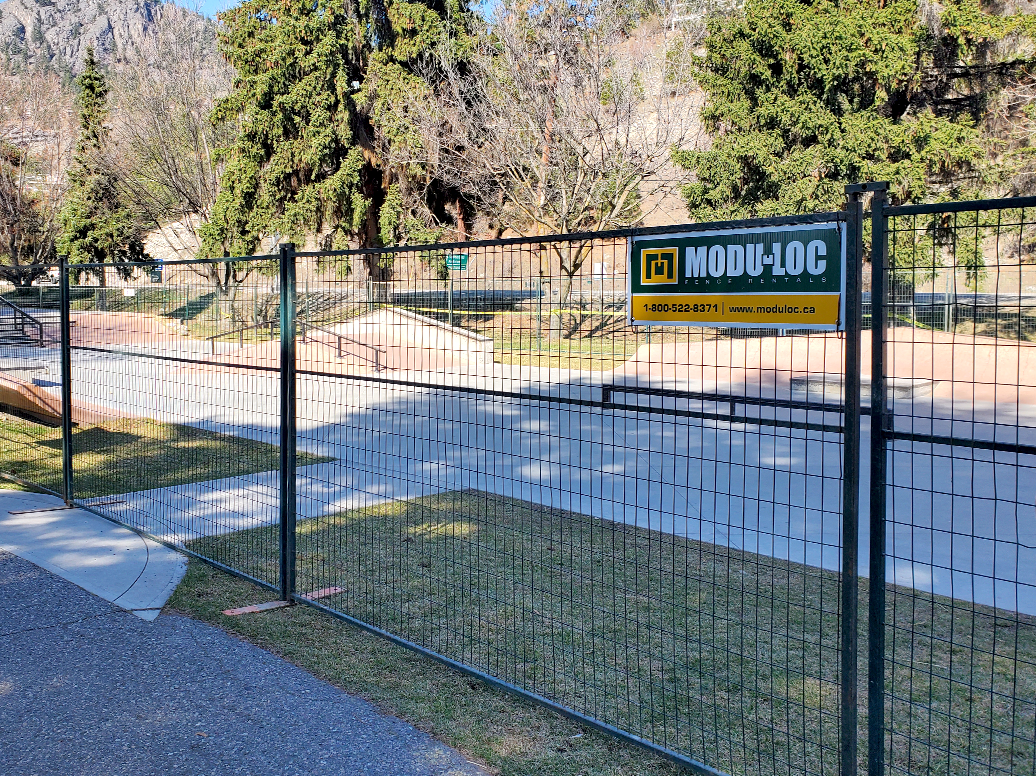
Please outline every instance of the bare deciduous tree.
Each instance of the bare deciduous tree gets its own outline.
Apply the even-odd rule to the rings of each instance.
[[[987,116],[988,131],[997,141],[997,149],[1002,155],[1001,168],[1006,175],[1005,190],[1000,193],[1006,196],[1029,195],[1036,191],[1036,165],[1032,162],[1036,156],[1036,75],[1024,73],[1008,80]]]
[[[498,9],[467,61],[439,63],[450,75],[434,80],[444,85],[434,110],[428,110],[425,147],[440,175],[473,196],[477,209],[490,215],[499,227],[523,234],[570,234],[630,226],[641,222],[667,191],[676,191],[682,179],[670,160],[673,147],[692,147],[698,140],[697,105],[687,66],[693,42],[681,26],[665,18],[641,19],[624,0],[506,0]],[[541,267],[541,275],[561,270],[561,305],[567,303],[574,278],[589,256],[589,243],[554,253],[550,267]]]
[[[24,70],[17,74],[0,71],[0,277],[19,286],[26,286],[49,272],[47,266],[56,260],[55,242],[60,230],[58,217],[66,184],[65,175],[75,140],[72,95],[63,87],[58,74],[37,70]]]
[[[169,2],[156,10],[155,26],[148,36],[113,65],[112,92],[113,124],[104,159],[132,203],[156,230],[167,255],[179,259],[196,257],[200,243],[199,228],[208,221],[217,192],[220,171],[215,152],[236,129],[231,126],[214,126],[209,119],[214,103],[229,92],[233,72],[218,54],[214,28],[199,26],[196,16]],[[252,265],[221,262],[196,266],[194,270],[212,283],[224,295],[247,278]]]

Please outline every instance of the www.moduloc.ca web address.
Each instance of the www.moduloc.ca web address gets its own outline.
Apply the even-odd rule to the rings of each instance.
[[[731,306],[729,312],[734,315],[742,313],[779,314],[801,314],[812,315],[816,314],[816,306],[802,306],[774,305],[772,306]]]

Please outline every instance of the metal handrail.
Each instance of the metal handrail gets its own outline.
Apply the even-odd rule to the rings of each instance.
[[[44,330],[45,324],[34,316],[19,306],[13,303],[4,297],[0,295],[0,310],[8,308],[13,312],[13,316],[22,335],[26,336],[25,328],[27,320],[37,331],[37,345],[42,348],[48,339]]]
[[[700,392],[677,389],[666,389],[617,383],[602,384],[602,403],[620,408],[624,405],[613,402],[613,396],[618,393],[645,395],[729,405],[730,415],[735,414],[737,405],[769,407],[797,410],[844,413],[846,407],[842,404],[761,397],[753,397],[739,394]],[[869,408],[865,406],[860,408],[861,414],[869,414]]]
[[[312,324],[299,319],[298,324],[302,341],[306,342],[307,331],[315,331],[335,337],[337,341],[337,358],[343,358],[343,341],[348,342],[357,346],[373,351],[374,355],[373,359],[363,355],[357,354],[358,358],[374,364],[375,371],[380,372],[384,368],[381,363],[381,357],[386,351],[375,346],[359,341],[341,333]]]
[[[250,325],[226,332],[219,333],[205,338],[211,343],[212,354],[216,353],[216,341],[221,338],[237,334],[239,339],[239,346],[244,346],[244,332],[259,329],[269,329],[271,339],[273,339],[275,329],[279,326],[279,322],[271,321]]]
[[[373,351],[373,358],[357,353],[358,358],[373,364],[376,371],[380,372],[384,368],[380,359],[385,353],[384,349],[359,341],[348,336],[301,320],[297,321],[301,340],[305,343],[308,332],[316,331],[336,338],[337,342],[336,354],[340,360],[343,356],[343,341]],[[237,335],[239,340],[239,346],[244,346],[244,332],[260,329],[269,329],[271,339],[273,339],[275,330],[280,324],[276,321],[270,321],[244,327],[210,336],[205,339],[211,343],[212,354],[216,353],[216,341],[220,338]]]

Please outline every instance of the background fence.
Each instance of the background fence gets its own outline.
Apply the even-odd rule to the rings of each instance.
[[[8,306],[47,324],[41,341],[4,340],[0,367],[11,384],[0,436],[5,471],[218,565],[606,729],[658,749],[699,771],[750,774],[873,772],[1036,773],[1034,587],[1033,382],[1028,291],[1022,286],[974,292],[975,255],[987,256],[987,274],[1023,266],[1032,255],[1031,202],[981,203],[934,209],[884,208],[878,193],[871,226],[878,247],[889,237],[886,270],[876,261],[870,294],[851,282],[847,334],[627,326],[625,304],[627,242],[636,232],[315,254],[282,247],[279,254],[230,260],[239,282],[218,288],[207,262],[170,263],[118,288],[117,267],[104,268],[110,287],[83,286],[4,293]],[[858,268],[862,190],[855,190],[845,212],[820,216],[843,224]],[[873,406],[861,440],[871,466],[859,467],[859,386]],[[62,435],[61,389],[71,394]],[[63,448],[73,463],[64,482]],[[855,675],[866,666],[869,689]]]

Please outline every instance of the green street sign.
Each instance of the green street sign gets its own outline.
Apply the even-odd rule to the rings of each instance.
[[[469,257],[467,253],[452,253],[446,255],[445,259],[447,269],[451,271],[466,271]]]
[[[627,305],[630,325],[785,328],[825,330],[844,329],[845,262],[846,258],[845,224],[840,222],[703,231],[666,235],[635,236],[629,243]]]

